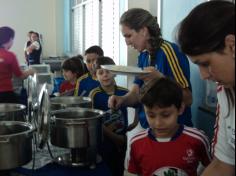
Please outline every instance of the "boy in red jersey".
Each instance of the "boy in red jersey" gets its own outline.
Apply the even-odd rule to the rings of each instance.
[[[136,135],[131,141],[131,150],[128,171],[133,174],[145,176],[165,176],[169,175],[174,176],[197,176],[197,169],[200,163],[205,167],[209,164],[211,159],[209,150],[210,148],[208,140],[206,136],[196,129],[187,127],[183,125],[177,124],[178,116],[182,114],[184,110],[183,100],[183,96],[181,88],[177,83],[167,78],[161,78],[161,79],[153,81],[143,88],[141,92],[141,101],[144,105],[150,129],[144,131]]]

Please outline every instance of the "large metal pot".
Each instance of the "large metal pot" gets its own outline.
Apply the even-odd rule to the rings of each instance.
[[[52,111],[53,110],[59,110],[64,109],[70,107],[79,107],[88,108],[92,108],[92,102],[90,98],[86,97],[76,97],[66,96],[68,97],[64,96],[66,97],[59,97],[51,98],[50,101],[51,107],[50,105]]]
[[[22,122],[6,121],[1,121],[0,124],[0,170],[9,170],[26,164],[32,160],[32,145],[33,131],[33,126],[27,123]]]
[[[7,103],[3,104],[0,104],[0,121],[20,121],[25,122],[26,120],[26,106],[24,105],[18,104],[14,104]]]
[[[102,140],[102,116],[105,114],[101,111],[97,110],[82,108],[81,109],[81,105],[84,106],[90,105],[91,100],[87,98],[76,97],[61,97],[56,99],[61,101],[54,103],[60,107],[55,109],[61,109],[54,111],[50,111],[50,102],[48,94],[46,89],[44,89],[41,103],[40,103],[38,124],[39,124],[38,132],[40,141],[39,147],[43,148],[48,140],[49,134],[51,142],[54,146],[71,149],[71,153],[61,156],[54,158],[55,162],[64,166],[76,167],[83,166],[94,166],[102,160],[97,154],[97,147],[101,144]],[[51,101],[51,106],[53,106],[53,101]],[[75,106],[77,107],[70,107]]]
[[[97,146],[101,144],[102,140],[102,121],[101,119],[104,112],[96,110],[81,108],[68,108],[68,109],[56,111],[52,112],[53,118],[51,122],[51,143],[56,146],[64,148],[76,149],[93,147],[97,148]]]

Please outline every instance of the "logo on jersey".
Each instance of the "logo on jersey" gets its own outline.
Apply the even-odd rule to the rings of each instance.
[[[185,161],[189,164],[195,162],[196,158],[195,159],[195,154],[193,149],[187,149],[186,152],[186,156],[183,157],[184,162]]]
[[[151,175],[153,176],[188,176],[185,171],[182,170],[178,168],[172,167],[163,167],[165,168],[161,168],[156,171]]]

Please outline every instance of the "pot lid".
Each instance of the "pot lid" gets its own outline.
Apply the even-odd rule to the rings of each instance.
[[[87,97],[83,97],[79,96],[80,97],[68,96],[64,96],[62,97],[54,97],[50,99],[50,103],[53,104],[58,105],[56,104],[71,105],[76,105],[90,103],[92,102],[91,98]]]
[[[87,121],[102,118],[104,114],[104,112],[100,110],[85,108],[75,108],[71,107],[73,108],[68,108],[60,110],[52,111],[51,114],[56,121],[57,123],[62,122],[66,122],[72,123],[80,121]]]
[[[33,126],[31,124],[23,122],[17,121],[0,121],[0,139],[3,138],[7,138],[16,136],[25,135],[26,135],[33,132],[34,130]]]
[[[39,143],[38,145],[40,149],[44,148],[44,147],[48,141],[50,128],[50,104],[49,95],[47,89],[47,84],[44,84],[41,90],[39,98],[39,104],[38,121],[38,130]]]
[[[26,109],[26,106],[21,104],[6,103],[0,103],[0,113],[14,112],[21,111]]]
[[[36,102],[37,104],[37,96],[38,98],[37,93],[37,77],[35,73],[34,76],[29,76],[28,81],[28,95],[29,93],[28,101],[34,105]]]

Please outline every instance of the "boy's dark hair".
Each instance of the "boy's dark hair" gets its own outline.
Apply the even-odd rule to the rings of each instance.
[[[86,67],[83,61],[83,57],[84,56],[78,55],[76,56],[75,56],[71,58],[70,58],[65,61],[64,62],[62,66],[62,69],[69,71],[73,72],[71,73],[75,73],[77,74],[77,78],[78,78],[85,74],[86,73],[86,69],[85,69]]]
[[[114,60],[109,57],[108,57],[102,56],[104,57],[99,57],[96,62],[95,66],[95,70],[101,69],[101,65],[115,65],[115,64]]]
[[[104,52],[102,48],[99,46],[95,46],[97,45],[93,46],[92,46],[85,51],[85,55],[94,53],[100,56],[104,56]]]
[[[155,106],[162,108],[171,107],[169,106],[175,105],[178,110],[179,108],[180,110],[183,99],[183,94],[181,86],[176,82],[170,79],[165,77],[157,80],[154,80],[150,82],[144,87],[141,90],[141,103],[150,108],[152,108]]]
[[[10,41],[11,37],[13,39],[15,35],[15,31],[11,28],[6,26],[2,27],[0,27],[0,46]]]

